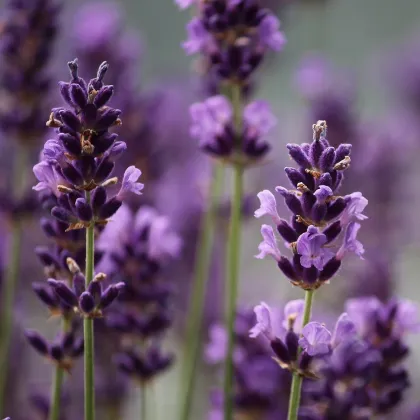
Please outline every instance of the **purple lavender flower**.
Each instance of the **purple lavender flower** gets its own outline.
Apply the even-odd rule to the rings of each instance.
[[[152,379],[172,364],[173,356],[165,353],[160,344],[162,337],[171,325],[172,315],[169,303],[173,293],[172,284],[162,279],[160,273],[167,262],[179,255],[181,244],[179,237],[172,229],[167,218],[158,214],[156,210],[147,206],[142,206],[135,215],[127,207],[122,206],[115,216],[115,222],[107,225],[98,242],[98,247],[105,252],[106,267],[111,271],[115,280],[124,282],[125,288],[120,301],[107,321],[107,325],[120,334],[121,349],[115,356],[115,362],[119,370],[126,375],[143,381]],[[123,345],[126,336],[141,338],[133,341],[133,345],[129,347]],[[143,345],[135,345],[138,340]]]
[[[331,333],[321,324],[317,322],[311,322],[304,326],[302,332],[302,336],[299,340],[299,346],[309,354],[307,355],[314,356],[328,354],[330,351]]]
[[[265,239],[259,247],[261,252],[257,257],[262,258],[268,255],[273,255],[282,271],[294,284],[306,289],[314,289],[330,279],[338,270],[345,254],[352,251],[361,258],[364,251],[363,246],[356,238],[360,225],[352,220],[363,220],[367,217],[361,214],[368,201],[359,193],[354,193],[344,197],[337,194],[343,179],[343,171],[349,168],[351,145],[343,144],[336,149],[330,146],[324,136],[326,125],[322,120],[313,126],[313,143],[291,144],[287,146],[292,159],[299,165],[299,169],[288,167],[284,169],[295,191],[282,187],[276,187],[276,191],[282,195],[288,208],[292,214],[291,223],[278,217],[275,196],[266,190],[258,194],[262,205],[255,213],[256,218],[268,214],[277,226],[277,231],[294,254],[292,261],[281,255],[275,243],[274,232],[264,225]],[[341,232],[344,232],[343,244],[337,251],[333,249]]]
[[[258,248],[260,253],[254,257],[261,259],[265,258],[268,255],[272,256],[276,261],[280,261],[281,255],[276,243],[276,239],[274,235],[274,232],[271,226],[267,225],[262,225],[261,229],[261,233],[263,237],[263,241],[260,244]]]

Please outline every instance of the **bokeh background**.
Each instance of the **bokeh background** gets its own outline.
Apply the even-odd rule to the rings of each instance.
[[[250,195],[249,214],[244,228],[242,244],[241,302],[253,305],[263,300],[275,305],[300,295],[269,262],[252,259],[260,239],[260,221],[253,219],[252,214],[258,203],[253,197],[259,190],[285,184],[283,168],[289,161],[285,147],[286,143],[310,141],[312,120],[319,109],[313,100],[319,92],[342,99],[341,106],[326,107],[334,118],[346,112],[354,129],[350,137],[341,141],[354,143],[354,163],[357,173],[352,179],[351,189],[362,191],[370,201],[370,192],[375,197],[365,213],[371,218],[364,234],[366,241],[366,261],[349,260],[339,279],[323,289],[315,304],[319,308],[338,310],[347,295],[354,293],[355,272],[365,276],[358,290],[369,289],[374,276],[380,287],[388,287],[388,274],[373,270],[369,263],[385,246],[384,231],[390,233],[386,240],[392,243],[380,258],[392,258],[392,282],[397,294],[420,302],[420,291],[418,275],[420,263],[419,199],[420,113],[420,90],[420,2],[416,0],[308,0],[291,0],[287,2],[271,0],[272,7],[277,10],[288,42],[283,52],[269,57],[258,77],[255,97],[268,100],[279,122],[271,137],[273,150],[266,165],[256,167],[247,173],[247,190]],[[188,12],[181,13],[171,0],[119,0],[118,5],[123,15],[124,27],[137,31],[141,39],[142,57],[138,72],[138,79],[145,93],[160,90],[174,92],[174,97],[168,106],[167,115],[160,122],[159,131],[173,147],[194,147],[195,143],[178,137],[188,135],[188,104],[200,96],[199,83],[193,60],[185,55],[179,44],[185,37],[185,25],[189,18]],[[45,315],[31,291],[30,282],[42,275],[35,259],[31,260],[31,248],[42,239],[39,231],[33,227],[25,242],[24,269],[19,288],[17,309],[19,325],[37,328],[47,333],[54,321],[45,322]],[[54,59],[55,81],[67,79],[66,62],[74,57],[69,56],[76,15],[87,1],[65,2],[60,25],[61,32]],[[16,389],[14,400],[24,405],[30,388],[48,388],[50,378],[49,369],[32,350],[24,350],[24,357],[19,359],[28,369]],[[174,368],[157,381],[154,391],[156,412],[154,419],[172,419],[179,400],[178,367],[176,363]],[[171,179],[159,186],[163,198],[170,188],[180,193],[169,203],[161,198],[159,207],[188,226],[188,216],[181,205],[186,195],[192,202],[198,191],[182,184],[186,175],[177,180]],[[208,385],[218,379],[204,365],[201,370],[194,419],[205,419]],[[420,339],[413,337],[411,361],[413,378],[412,397],[420,393]],[[131,389],[122,419],[136,419],[139,404],[136,389]],[[380,198],[382,190],[393,191],[392,200],[383,206]],[[172,334],[170,346],[177,350],[181,339],[176,329]],[[384,212],[390,212],[387,224],[375,224],[375,217],[383,217]],[[176,279],[181,296],[186,286],[184,279]],[[215,287],[213,294],[222,304],[222,289]],[[2,145],[2,162],[7,163],[7,145]],[[222,240],[216,243],[218,257],[223,255]],[[316,63],[322,67],[323,76],[317,76]],[[183,313],[181,304],[176,312],[181,321]],[[81,361],[73,376],[81,375]],[[23,418],[16,412],[11,413],[13,420]],[[204,181],[194,172],[198,186]],[[27,345],[19,342],[18,349]],[[230,187],[226,181],[226,195]],[[217,317],[210,310],[209,317]],[[417,103],[411,98],[417,94]],[[185,128],[173,131],[179,125]],[[172,114],[171,107],[178,109]]]

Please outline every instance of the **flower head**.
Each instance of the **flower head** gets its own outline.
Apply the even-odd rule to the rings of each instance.
[[[268,255],[272,256],[275,260],[279,261],[281,256],[280,250],[278,249],[274,232],[272,227],[268,225],[262,225],[261,229],[261,233],[263,237],[263,241],[259,244],[258,248],[260,253],[255,256],[256,258],[261,259],[265,258]]]
[[[321,324],[317,322],[311,322],[304,326],[302,332],[302,336],[299,340],[299,345],[311,356],[324,355],[329,353],[330,351],[331,333]]]

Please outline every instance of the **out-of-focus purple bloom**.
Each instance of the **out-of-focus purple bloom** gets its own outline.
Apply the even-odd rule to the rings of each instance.
[[[263,237],[263,241],[259,244],[258,248],[260,253],[254,257],[259,258],[257,259],[262,259],[269,255],[273,257],[275,260],[279,261],[281,257],[281,254],[277,246],[276,239],[272,227],[268,225],[262,225],[261,229],[261,233]]]
[[[318,231],[318,229],[314,226],[309,226],[307,232],[301,235],[300,236],[297,242],[297,251],[301,257],[300,258],[300,262],[303,267],[308,268],[315,266],[318,270],[322,270],[327,262],[334,254],[332,251],[324,246],[327,242],[326,236]]]
[[[193,18],[187,25],[188,38],[182,45],[186,53],[189,55],[195,54],[199,52],[206,53],[208,49],[211,45],[211,38],[209,34],[205,28],[202,22],[199,18]]]
[[[281,51],[286,43],[286,39],[283,34],[280,30],[280,22],[275,15],[269,15],[264,17],[259,25],[259,31],[260,41],[263,46],[271,49],[275,51]]]
[[[317,322],[311,322],[303,327],[302,332],[302,336],[299,340],[299,345],[311,356],[316,356],[330,353],[331,333],[321,324]]]
[[[341,343],[356,335],[356,328],[354,322],[352,321],[347,313],[343,313],[338,319],[333,332],[331,341],[331,345],[334,350],[337,346]]]
[[[181,9],[185,9],[191,6],[196,3],[196,0],[175,0],[175,2]]]
[[[273,114],[271,110],[270,105],[266,101],[258,100],[251,103],[244,108],[244,120],[246,127],[249,136],[260,136],[264,135],[268,133],[274,128],[277,123],[277,119]]]

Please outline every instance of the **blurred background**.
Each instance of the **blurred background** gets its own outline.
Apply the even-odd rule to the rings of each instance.
[[[366,250],[365,261],[348,258],[344,271],[317,296],[316,311],[340,312],[346,297],[374,293],[386,298],[394,293],[420,302],[420,291],[418,275],[420,244],[418,217],[419,200],[420,109],[420,1],[404,0],[397,3],[391,0],[266,0],[280,18],[288,42],[283,52],[269,56],[256,79],[255,97],[269,102],[279,123],[269,136],[273,149],[267,162],[248,171],[246,177],[248,199],[245,211],[247,215],[243,236],[240,302],[252,306],[263,300],[275,306],[302,295],[290,285],[272,263],[254,259],[260,239],[261,222],[251,216],[258,205],[256,192],[287,183],[282,168],[290,165],[285,144],[311,141],[311,124],[318,119],[327,120],[334,143],[353,143],[352,166],[345,192],[362,191],[370,202],[365,212],[369,217],[361,234]],[[197,226],[195,217],[203,208],[201,197],[202,186],[208,184],[208,171],[200,169],[208,163],[195,149],[197,144],[188,135],[188,106],[204,95],[194,58],[186,57],[180,45],[186,36],[185,26],[190,17],[188,12],[181,12],[171,0],[119,0],[115,9],[120,18],[118,31],[132,31],[140,41],[125,44],[134,55],[142,51],[133,74],[145,99],[157,97],[158,109],[151,121],[153,134],[146,139],[153,144],[153,155],[163,167],[149,185],[145,180],[148,199],[163,213],[168,215],[186,243],[184,251],[172,272],[178,296],[175,306],[175,327],[170,334],[168,347],[176,352],[180,349],[186,292],[191,274]],[[22,328],[36,328],[53,337],[56,326],[53,320],[47,321],[44,309],[33,295],[30,282],[43,280],[42,269],[32,251],[34,246],[46,242],[35,221],[25,232],[22,272],[17,295],[15,336],[19,353],[18,366],[10,371],[14,392],[9,402],[12,420],[32,418],[27,396],[34,391],[48,392],[50,368],[22,339]],[[66,64],[95,34],[100,19],[94,12],[109,2],[96,2],[90,12],[91,24],[80,25],[80,17],[89,1],[64,2],[52,66],[53,83],[68,79]],[[175,362],[172,369],[156,381],[152,396],[156,401],[153,419],[170,419],[179,401],[179,365]],[[207,308],[207,324],[219,318],[222,305],[221,275],[223,260],[223,232],[227,223],[221,210],[221,233],[217,239],[209,294],[218,303]],[[202,367],[193,419],[204,419],[208,410],[208,388],[219,379],[206,366]],[[420,389],[420,338],[413,337],[410,361],[413,385],[408,400],[398,413],[406,413]],[[139,404],[136,388],[130,387],[121,418],[129,420],[137,418]],[[81,376],[83,360],[79,360],[69,382],[71,400],[82,394],[76,378]],[[7,167],[11,145],[1,138],[1,166]],[[24,373],[17,373],[21,361],[27,369]],[[79,56],[82,76],[91,77],[83,71],[83,60]],[[153,172],[154,159],[145,165]],[[7,238],[7,222],[1,226]],[[225,191],[227,197],[230,185],[226,180]],[[138,118],[149,118],[143,112]],[[146,155],[139,153],[138,162]]]

